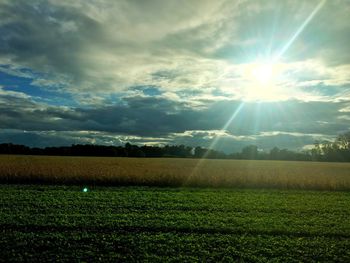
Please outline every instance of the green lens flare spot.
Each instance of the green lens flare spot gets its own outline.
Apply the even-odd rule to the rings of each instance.
[[[84,192],[84,193],[89,191],[90,190],[86,187],[84,188],[83,189],[82,191]]]

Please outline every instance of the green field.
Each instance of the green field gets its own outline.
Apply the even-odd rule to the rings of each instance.
[[[123,187],[99,187],[91,188],[85,193],[80,186],[4,185],[0,185],[1,211],[0,233],[1,261],[11,262],[85,261],[89,262],[104,261],[140,261],[163,262],[167,261],[188,262],[192,261],[213,262],[223,261],[256,262],[350,262],[350,193],[338,191],[322,191],[237,189],[189,188]]]

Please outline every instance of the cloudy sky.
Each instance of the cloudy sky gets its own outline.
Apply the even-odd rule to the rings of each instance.
[[[332,140],[339,134],[350,130],[350,0],[285,0],[250,1],[244,0],[167,0],[121,0],[117,1],[99,0],[0,0],[0,143],[9,142],[41,147],[88,143],[118,145],[126,143],[157,145],[172,144],[200,145],[230,152],[240,151],[243,146],[254,144],[267,151],[275,146],[297,150],[305,149],[317,140]]]

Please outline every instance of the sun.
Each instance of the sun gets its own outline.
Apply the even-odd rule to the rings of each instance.
[[[248,99],[255,100],[261,100],[265,101],[278,100],[280,99],[283,92],[280,85],[282,77],[283,69],[283,65],[280,63],[268,60],[269,61],[255,61],[244,65],[244,78],[245,82],[244,97]]]
[[[269,63],[258,63],[258,64],[253,66],[252,73],[252,77],[259,83],[263,85],[265,85],[271,82],[273,78],[273,65],[272,65]]]

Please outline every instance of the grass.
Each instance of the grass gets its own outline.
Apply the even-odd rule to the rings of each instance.
[[[255,161],[233,160],[205,160],[191,159],[159,158],[154,159],[140,158],[72,157],[24,156],[2,155],[0,159],[0,183],[36,183],[59,184],[79,184],[108,185],[135,185],[160,186],[221,187],[256,188],[299,189],[350,190],[350,163],[327,163],[280,161]]]
[[[189,262],[193,261],[216,262],[220,261],[261,262],[350,262],[350,193],[339,191],[323,191],[236,189],[147,187],[143,186],[130,187],[96,187],[88,186],[89,192],[82,192],[84,186],[0,185],[0,245],[2,249],[0,261],[7,262],[89,261],[87,262],[108,261]]]

